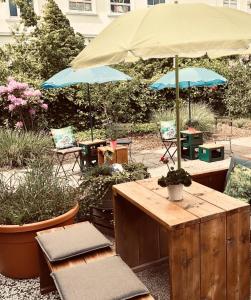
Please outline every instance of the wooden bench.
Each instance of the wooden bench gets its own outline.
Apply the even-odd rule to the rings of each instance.
[[[50,292],[56,290],[56,287],[52,278],[50,275],[52,271],[53,272],[61,270],[67,268],[71,268],[77,265],[82,264],[88,264],[98,260],[103,259],[115,255],[114,250],[110,247],[90,252],[89,253],[80,255],[76,257],[67,259],[63,261],[51,263],[41,249],[39,246],[39,253],[40,275],[40,290],[41,294],[45,294]],[[37,236],[47,233],[56,231],[65,230],[65,227],[57,227],[42,231],[37,232]],[[132,299],[143,300],[155,300],[151,295],[146,295],[144,296],[135,297]],[[71,225],[67,225],[68,228],[77,224],[73,224]]]

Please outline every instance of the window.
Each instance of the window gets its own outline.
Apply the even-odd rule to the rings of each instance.
[[[112,14],[113,13],[125,13],[131,10],[131,5],[130,0],[110,0],[110,5]]]
[[[165,3],[165,0],[147,0],[147,1],[148,6],[157,5],[155,4]]]
[[[17,5],[16,5],[14,0],[9,0],[9,7],[10,15],[11,17],[15,17],[19,15],[18,14]]]
[[[92,12],[93,10],[92,0],[70,0],[69,3],[69,9],[72,10],[88,12]]]
[[[237,0],[223,0],[223,6],[226,6],[232,8],[237,8]]]

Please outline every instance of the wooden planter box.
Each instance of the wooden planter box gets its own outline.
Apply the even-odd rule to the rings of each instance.
[[[227,168],[222,168],[224,169],[219,169],[207,172],[197,173],[192,175],[192,179],[197,182],[211,188],[221,192],[224,192],[226,177],[228,170]]]

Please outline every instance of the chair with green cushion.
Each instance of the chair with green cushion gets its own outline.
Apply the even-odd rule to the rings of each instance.
[[[73,166],[71,170],[73,172],[76,165],[78,165],[80,169],[80,164],[81,154],[82,148],[77,146],[72,127],[68,125],[68,127],[57,129],[51,129],[51,133],[54,141],[55,147],[55,149],[53,149],[53,152],[56,156],[58,162],[58,166],[56,169],[55,174],[59,174],[61,168],[65,176],[68,176],[64,167],[64,162],[70,158],[74,157],[74,161]]]
[[[176,128],[175,121],[161,121],[160,124],[160,136],[163,144],[165,148],[166,149],[164,155],[163,153],[163,157],[166,157],[166,155],[168,159],[170,158],[174,165],[175,164],[174,157],[174,156],[177,151],[177,143],[178,141],[176,137]],[[171,148],[175,148],[174,149],[173,153],[170,152]],[[181,138],[181,141],[186,140],[183,138]]]

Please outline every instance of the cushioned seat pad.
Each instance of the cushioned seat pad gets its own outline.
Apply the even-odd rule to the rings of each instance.
[[[101,259],[95,262],[87,264],[81,264],[60,270],[51,274],[54,280],[60,295],[61,299],[66,300],[115,300],[130,299],[137,296],[149,294],[149,292],[145,286],[122,260],[119,256],[113,256],[103,259]]]
[[[39,244],[49,260],[49,261],[54,262],[59,261],[82,254],[90,252],[99,249],[105,248],[111,246],[111,242],[102,235],[93,225],[88,222],[81,222],[83,223],[78,223],[71,226],[66,226],[65,229],[58,230],[42,234],[36,237]]]

